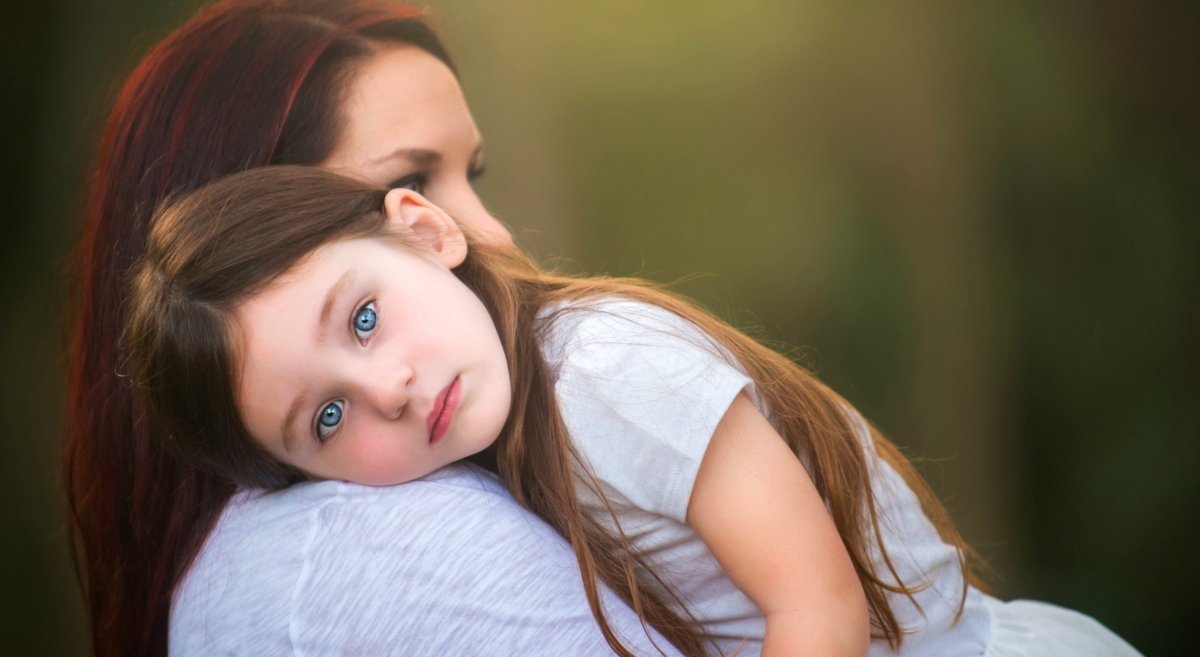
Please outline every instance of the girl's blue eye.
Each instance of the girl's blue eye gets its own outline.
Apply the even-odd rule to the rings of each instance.
[[[360,342],[365,342],[370,336],[376,327],[378,318],[375,304],[373,301],[365,304],[356,311],[352,323],[352,327],[355,335]]]
[[[318,412],[316,431],[318,438],[323,441],[333,434],[338,428],[342,422],[344,411],[344,402],[339,400],[328,403]]]

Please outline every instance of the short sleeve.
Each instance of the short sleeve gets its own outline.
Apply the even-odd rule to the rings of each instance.
[[[753,385],[724,349],[694,324],[667,310],[638,301],[606,300],[557,310],[550,317],[542,352],[556,377],[555,388],[559,410],[570,433],[574,449],[596,478],[640,508],[684,522],[688,503],[703,455],[719,422],[739,392]]]

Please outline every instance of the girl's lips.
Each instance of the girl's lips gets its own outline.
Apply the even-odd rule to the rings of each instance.
[[[444,388],[437,396],[427,418],[427,425],[429,432],[429,444],[435,444],[444,436],[452,421],[460,399],[461,386],[460,377],[456,376],[451,383]]]

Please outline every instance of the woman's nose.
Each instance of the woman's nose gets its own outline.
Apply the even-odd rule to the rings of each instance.
[[[398,418],[403,412],[409,401],[414,374],[411,368],[405,364],[398,367],[378,368],[366,373],[366,378],[362,383],[366,399],[380,414],[389,419]]]
[[[511,245],[513,241],[508,229],[488,211],[468,181],[463,181],[462,186],[453,192],[453,200],[449,207],[445,208],[458,223],[463,230],[470,233],[478,240],[497,245]]]

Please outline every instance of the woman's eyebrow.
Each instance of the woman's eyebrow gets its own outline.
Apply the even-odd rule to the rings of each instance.
[[[398,158],[408,160],[413,164],[419,166],[430,166],[436,163],[442,159],[442,154],[434,150],[422,148],[406,148],[402,147],[371,161],[370,164],[375,165],[389,160]]]
[[[416,147],[402,147],[369,161],[369,165],[373,166],[392,159],[403,159],[418,167],[429,167],[441,161],[444,156],[441,152],[431,149]],[[481,141],[472,152],[471,160],[475,161],[479,158],[483,150],[483,144]]]

